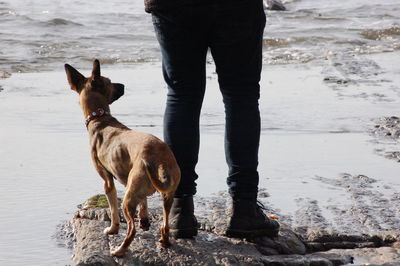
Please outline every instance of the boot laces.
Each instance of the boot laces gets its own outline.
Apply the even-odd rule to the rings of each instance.
[[[267,215],[263,212],[265,211],[268,211],[266,207],[265,207],[263,203],[258,200],[256,202],[256,211],[261,214],[264,218],[268,219]]]
[[[256,203],[258,208],[266,211],[267,209],[264,205],[263,203],[258,200],[257,201]]]

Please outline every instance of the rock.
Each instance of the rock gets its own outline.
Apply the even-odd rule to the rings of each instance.
[[[108,208],[109,206],[106,196],[103,194],[98,194],[91,197],[82,204],[80,205],[82,206],[78,206],[79,208],[85,210],[95,208]]]
[[[5,79],[10,77],[11,75],[11,73],[6,71],[2,71],[1,73],[0,71],[0,79]],[[3,88],[0,88],[0,92],[2,89]]]
[[[72,265],[77,265],[81,266],[85,265],[89,266],[106,265],[116,265],[116,263],[110,254],[110,250],[109,246],[108,237],[102,233],[106,224],[106,223],[102,221],[85,219],[79,218],[74,218],[72,221],[72,226],[74,229],[74,236],[75,240],[74,251],[72,262]]]
[[[284,256],[282,255],[263,257],[263,261],[264,265],[283,266],[330,266],[343,265],[347,264],[352,263],[353,259],[350,255],[346,255],[326,254],[321,253],[319,254],[311,254],[303,256],[298,255],[294,255]]]
[[[120,231],[118,235],[104,235],[102,230],[109,225],[107,209],[99,207],[80,209],[72,220],[71,225],[73,229],[74,247],[72,265],[281,265],[285,266],[318,265],[343,265],[352,261],[352,254],[344,252],[322,252],[305,254],[309,251],[307,241],[300,237],[300,233],[309,232],[305,236],[319,244],[324,245],[330,244],[333,248],[342,240],[363,240],[363,239],[339,236],[331,234],[330,237],[323,232],[318,232],[314,230],[300,229],[296,232],[282,222],[281,229],[278,237],[274,239],[265,238],[251,239],[246,240],[226,238],[221,233],[226,226],[227,218],[226,197],[219,196],[210,198],[199,198],[196,202],[196,212],[201,213],[198,217],[204,224],[205,231],[200,230],[198,236],[193,239],[171,239],[172,244],[171,248],[163,248],[158,245],[159,233],[159,227],[162,221],[160,197],[149,197],[149,211],[152,224],[149,231],[145,232],[139,229],[127,255],[121,259],[111,256],[110,251],[116,248],[122,241],[126,233],[126,224],[122,222]]]
[[[73,248],[74,242],[74,233],[73,228],[71,222],[67,221],[65,221],[58,225],[57,224],[57,229],[54,235],[53,236],[56,241],[58,246],[62,246],[66,247],[70,249]]]
[[[281,223],[281,227],[278,238],[274,239],[271,239],[267,237],[252,240],[248,240],[257,244],[257,247],[261,253],[265,255],[270,255],[275,253],[273,252],[277,252],[277,254],[305,254],[307,250],[305,244],[297,234],[285,224]]]
[[[109,212],[107,209],[93,208],[91,209],[83,210],[83,209],[76,212],[75,217],[76,218],[88,219],[93,220],[104,221],[108,221],[112,220],[110,218]]]
[[[264,8],[269,9],[267,10],[284,11],[286,10],[286,8],[283,3],[279,0],[265,0],[264,3]]]
[[[327,77],[326,77],[322,80],[325,82],[331,84],[343,85],[347,85],[352,82],[351,81],[351,80],[343,78],[331,76]]]
[[[392,246],[394,248],[400,249],[400,241],[397,241],[393,243]]]
[[[266,198],[270,197],[270,194],[266,191],[267,190],[263,188],[259,188],[258,195],[257,197],[260,199],[262,198]]]
[[[399,140],[400,136],[400,118],[399,118],[395,116],[390,116],[392,117],[382,117],[378,120],[376,126],[375,124],[374,129],[373,131],[376,135],[390,137],[396,140]]]
[[[400,118],[396,116],[392,116],[390,117],[382,117],[377,121],[372,130],[372,131],[377,138],[377,142],[380,143],[380,138],[384,139],[385,143],[389,139],[393,140],[396,145],[400,140]],[[396,151],[390,150],[388,151],[384,149],[379,149],[375,151],[380,155],[386,158],[394,160],[400,163],[400,151]]]
[[[354,258],[354,265],[383,265],[387,266],[392,265],[399,265],[400,259],[400,250],[392,247],[381,247],[379,248],[367,248],[345,249],[340,250],[336,249],[333,249],[329,251],[321,253],[316,253],[316,255],[321,256],[329,254],[333,254],[335,257],[339,255],[350,256]]]

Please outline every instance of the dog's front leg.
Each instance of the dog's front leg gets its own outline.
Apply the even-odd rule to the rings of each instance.
[[[116,189],[112,178],[112,175],[110,179],[104,182],[104,188],[108,202],[110,207],[111,217],[111,226],[106,228],[105,227],[104,233],[107,234],[118,234],[119,229],[120,219],[118,211],[118,202]]]
[[[112,174],[107,171],[99,162],[96,155],[92,153],[92,159],[94,164],[97,171],[104,181],[104,190],[109,204],[111,216],[111,226],[104,229],[104,234],[117,234],[119,230],[120,220],[118,209],[118,203],[117,194]]]

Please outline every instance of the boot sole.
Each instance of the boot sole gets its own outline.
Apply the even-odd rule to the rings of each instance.
[[[226,231],[226,235],[227,237],[238,238],[250,238],[261,237],[266,236],[272,238],[277,237],[279,232],[279,228],[275,229],[271,229],[257,230],[239,230],[229,229]]]
[[[198,234],[198,229],[196,228],[190,228],[186,229],[170,229],[170,233],[172,237],[176,239],[183,238],[192,238]]]

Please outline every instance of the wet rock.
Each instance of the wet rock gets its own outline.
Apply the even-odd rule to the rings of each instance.
[[[341,189],[345,195],[346,203],[332,205],[327,207],[335,216],[335,223],[325,229],[333,229],[345,235],[364,235],[377,234],[389,230],[398,230],[400,223],[400,218],[397,214],[397,198],[388,198],[386,194],[379,190],[380,182],[373,178],[361,174],[355,175],[344,173],[338,178],[328,178],[318,176],[314,179],[337,189]],[[302,222],[301,225],[307,225],[307,223]],[[314,228],[324,228],[316,226]]]
[[[229,212],[226,207],[226,197],[201,198],[197,200],[196,213],[205,225],[209,225],[206,231],[200,230],[198,236],[193,239],[171,239],[172,244],[171,248],[163,248],[158,245],[159,233],[159,227],[162,221],[160,201],[159,197],[153,197],[149,199],[149,209],[152,225],[149,231],[145,232],[139,229],[127,255],[121,259],[110,256],[110,251],[116,248],[122,241],[126,233],[126,224],[122,222],[120,231],[118,235],[103,235],[103,229],[110,224],[107,220],[108,214],[105,208],[94,208],[80,209],[71,222],[74,234],[74,247],[72,265],[79,265],[207,265],[314,265],[340,265],[351,262],[351,256],[344,254],[307,254],[307,246],[304,240],[288,226],[282,223],[282,227],[278,237],[274,239],[265,238],[251,239],[246,240],[226,238],[221,233],[227,222],[226,216]]]
[[[264,265],[285,266],[327,266],[345,265],[346,264],[352,263],[353,259],[351,255],[341,255],[331,254],[318,253],[314,254],[311,254],[303,256],[298,255],[282,256],[283,255],[263,257],[263,261]]]
[[[396,161],[400,162],[400,152],[398,151],[393,151],[389,152],[385,152],[385,155],[384,156],[389,159],[398,160]]]
[[[352,81],[345,79],[343,79],[338,77],[330,76],[331,77],[326,77],[322,80],[327,83],[340,84],[347,84]]]
[[[355,249],[370,248],[391,247],[395,247],[399,246],[400,236],[400,232],[396,231],[384,231],[377,235],[348,235],[340,234],[333,231],[314,229],[302,227],[300,228],[294,228],[294,231],[301,236],[306,244],[307,252],[315,252],[326,251],[334,249]]]
[[[316,253],[317,255],[330,254],[334,254],[334,256],[342,255],[345,256],[350,256],[354,258],[353,262],[356,265],[383,265],[387,266],[394,265],[392,266],[399,265],[400,257],[400,250],[392,247],[382,247],[378,248],[368,248],[346,249],[340,250],[334,249],[326,252],[320,253]]]
[[[376,141],[378,143],[384,143],[388,145],[390,140],[393,143],[390,143],[393,146],[390,150],[388,147],[376,149],[376,153],[386,158],[400,162],[400,151],[391,149],[397,149],[398,145],[397,145],[400,140],[400,118],[396,116],[389,117],[382,117],[376,121],[376,123],[373,128],[372,131],[377,138]]]
[[[63,246],[69,248],[73,248],[74,242],[74,233],[73,228],[71,222],[67,221],[64,221],[64,222],[60,224],[57,226],[55,234],[53,236],[59,246]]]
[[[116,265],[116,263],[112,257],[111,257],[109,245],[108,241],[108,237],[102,233],[106,225],[106,223],[102,221],[85,219],[77,218],[72,219],[72,226],[74,229],[74,237],[75,239],[74,252],[72,260],[72,265],[77,265],[81,266],[86,265]]]
[[[321,251],[325,251],[333,249],[350,249],[361,248],[372,247],[376,247],[376,243],[372,242],[328,242],[324,243],[316,242],[311,242],[307,244],[308,251],[311,252]]]
[[[393,248],[400,249],[400,241],[397,241],[393,243],[392,246]]]
[[[279,233],[279,237],[275,239],[271,239],[266,237],[257,239],[249,240],[250,241],[257,244],[257,247],[262,254],[266,255],[270,255],[275,253],[280,254],[305,254],[307,250],[305,244],[299,236],[290,228],[286,224],[281,223],[281,228]]]
[[[285,11],[286,9],[286,8],[283,3],[279,0],[264,0],[264,8],[270,10],[281,11]]]
[[[258,197],[259,199],[263,198],[267,198],[271,196],[270,195],[266,190],[267,189],[260,188],[258,192]]]
[[[2,71],[4,72],[0,72],[0,79],[5,79],[10,77],[11,75],[11,73],[6,71]],[[0,92],[2,90],[0,87]]]
[[[301,198],[296,200],[297,204],[299,208],[295,213],[295,215],[299,222],[300,220],[302,224],[306,224],[311,228],[316,228],[325,229],[329,227],[330,226],[328,222],[324,217],[320,208],[317,200],[309,199],[307,198],[303,199]]]
[[[375,126],[373,131],[376,135],[381,136],[389,137],[399,141],[400,137],[400,118],[396,116],[392,116],[390,117],[382,117],[378,120],[376,125]]]

